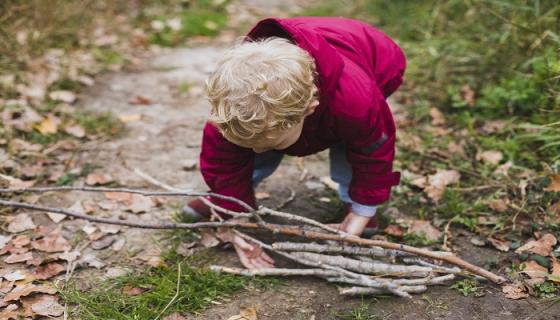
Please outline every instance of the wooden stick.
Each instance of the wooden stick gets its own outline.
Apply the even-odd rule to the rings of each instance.
[[[384,257],[411,256],[410,254],[394,250],[388,250],[378,247],[368,247],[368,248],[353,246],[347,246],[343,244],[339,245],[325,245],[314,243],[305,243],[283,242],[277,242],[272,244],[273,248],[284,251],[302,251],[320,253],[332,253],[369,256]]]
[[[365,287],[353,287],[349,288],[340,288],[338,292],[342,295],[348,295],[352,296],[357,295],[372,295],[381,294],[384,292],[378,289]],[[400,289],[405,292],[410,293],[421,293],[427,291],[427,286],[423,285],[419,285],[417,286],[401,286]]]
[[[336,271],[317,268],[309,269],[296,269],[274,268],[246,269],[236,268],[221,266],[214,265],[209,268],[213,271],[220,273],[228,273],[232,274],[252,277],[257,276],[309,276],[332,277],[336,277],[340,275],[340,273]]]

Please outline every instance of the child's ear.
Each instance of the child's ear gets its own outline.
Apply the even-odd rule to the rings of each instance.
[[[309,116],[309,115],[313,114],[313,113],[318,105],[319,105],[319,101],[318,100],[314,100],[310,105],[308,108],[308,109],[305,114],[305,116]]]

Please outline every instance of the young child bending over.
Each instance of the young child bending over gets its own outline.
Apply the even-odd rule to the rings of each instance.
[[[244,41],[227,51],[219,62],[217,68],[207,81],[207,93],[212,106],[211,116],[204,129],[200,162],[201,173],[212,192],[237,198],[256,208],[254,187],[275,171],[284,155],[305,156],[329,149],[331,178],[340,185],[338,193],[346,208],[346,215],[338,228],[354,235],[370,232],[377,227],[376,206],[389,199],[391,187],[399,183],[400,173],[392,171],[395,148],[395,125],[386,99],[400,86],[405,68],[405,58],[400,48],[386,35],[365,23],[345,18],[319,18],[301,17],[286,19],[266,19],[259,22],[248,34]],[[227,238],[231,241],[243,265],[248,268],[272,267],[274,262],[262,249],[230,233]],[[211,210],[200,200],[193,200],[185,208],[185,213],[198,218],[208,218]],[[214,203],[228,209],[241,212],[242,208],[235,203],[212,199]]]

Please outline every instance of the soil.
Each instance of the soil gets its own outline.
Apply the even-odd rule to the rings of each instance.
[[[117,115],[142,115],[139,120],[126,123],[126,132],[122,137],[90,146],[80,154],[80,161],[99,165],[123,185],[134,187],[151,187],[146,181],[130,170],[139,169],[163,182],[178,188],[203,191],[206,187],[198,170],[183,170],[184,161],[198,159],[203,125],[210,109],[203,92],[204,81],[213,68],[216,61],[232,41],[260,17],[284,15],[298,9],[294,1],[268,1],[246,0],[233,4],[231,26],[215,40],[197,39],[190,42],[185,48],[163,49],[143,60],[130,71],[107,74],[97,79],[97,84],[86,91],[81,98],[81,108],[97,112],[109,111]],[[187,316],[187,319],[226,319],[239,313],[240,305],[256,307],[259,319],[336,319],[335,314],[348,311],[368,303],[370,313],[384,319],[556,319],[560,317],[560,306],[551,301],[528,299],[518,301],[506,299],[499,288],[489,284],[485,286],[483,297],[465,297],[446,286],[432,287],[424,294],[415,296],[410,300],[395,297],[351,298],[340,296],[335,285],[331,285],[315,279],[296,278],[284,280],[282,284],[266,290],[247,290],[231,297],[221,305],[215,305],[196,315]],[[263,182],[258,189],[271,194],[271,198],[264,200],[263,204],[273,206],[288,198],[291,187],[296,193],[295,199],[284,207],[286,211],[325,221],[336,219],[336,208],[325,200],[335,197],[334,193],[318,184],[318,177],[328,175],[328,161],[325,153],[305,158],[305,167],[310,171],[302,182],[296,158],[287,157],[275,174]],[[457,250],[464,259],[481,265],[490,257],[506,262],[506,257],[491,249],[471,246],[466,236],[457,236],[452,239]],[[124,234],[127,250],[163,245],[159,242],[159,233],[128,229]],[[233,266],[241,266],[232,250],[216,249],[217,262]],[[169,210],[160,209],[140,216],[141,220],[169,219]],[[132,105],[127,102],[137,94],[152,100],[151,105]],[[126,264],[126,258],[113,258],[112,266]],[[181,86],[188,83],[190,88],[187,93],[182,92]]]

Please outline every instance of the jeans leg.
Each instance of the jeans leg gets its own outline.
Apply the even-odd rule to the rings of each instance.
[[[352,169],[350,164],[348,163],[345,152],[345,145],[339,142],[338,144],[331,146],[329,150],[330,166],[330,173],[332,180],[339,184],[338,192],[341,200],[347,203],[352,203],[348,193],[350,184],[352,177]]]
[[[254,166],[252,178],[254,188],[263,180],[274,172],[279,165],[283,157],[283,154],[274,150],[256,154],[254,161]]]
[[[364,205],[357,203],[350,198],[349,193],[349,188],[352,178],[352,168],[346,157],[346,147],[341,143],[331,146],[329,151],[330,165],[330,172],[332,180],[339,184],[338,193],[339,193],[339,197],[343,202],[352,204],[352,212],[358,215],[371,218],[376,214],[377,206]]]

